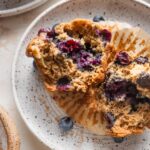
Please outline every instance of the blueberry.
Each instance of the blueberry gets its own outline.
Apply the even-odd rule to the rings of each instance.
[[[56,35],[55,31],[54,30],[50,30],[52,31],[47,32],[47,39],[54,39]]]
[[[40,35],[42,33],[46,33],[46,40],[53,39],[54,39],[56,35],[55,30],[52,29],[52,30],[49,28],[42,28],[38,31],[38,35]]]
[[[61,77],[57,82],[57,85],[61,86],[70,84],[71,79],[69,78],[71,77],[65,76]]]
[[[126,80],[125,80],[121,78],[117,77],[115,78],[114,78],[110,80],[108,79],[109,80],[105,81],[104,85],[104,89],[106,97],[110,100],[114,100],[114,99],[123,95],[126,94],[127,88],[129,84]]]
[[[93,21],[96,22],[105,21],[104,17],[100,16],[94,16]]]
[[[141,56],[139,57],[134,61],[137,62],[139,64],[144,64],[148,62],[148,58],[146,57]]]
[[[123,137],[117,138],[115,137],[113,138],[114,142],[118,143],[122,143],[124,140],[124,138]]]
[[[125,66],[123,65],[129,65],[131,63],[129,55],[125,52],[119,52],[116,57],[116,61],[114,62],[117,64]]]
[[[112,114],[114,113],[108,112],[104,114],[106,115],[104,116],[106,121],[107,121],[107,128],[112,128],[116,120],[115,116]]]
[[[60,129],[62,129],[64,131],[68,131],[72,129],[74,124],[73,120],[69,117],[64,117],[60,119],[59,124]]]
[[[57,89],[61,91],[66,91],[71,87],[70,82],[71,82],[71,78],[67,76],[64,76],[60,78],[57,82]]]
[[[110,42],[111,41],[112,33],[108,30],[107,29],[99,30],[97,28],[96,33],[96,35],[100,37],[101,37],[101,38],[105,44],[103,45],[106,45],[106,42]]]
[[[92,54],[83,50],[79,53],[77,60],[76,58],[77,62],[77,65],[79,69],[90,70],[88,69],[92,68],[91,64]]]
[[[149,88],[150,90],[150,74],[148,73],[143,73],[145,72],[141,73],[139,77],[136,82],[137,82],[137,84],[143,88]]]
[[[82,47],[80,43],[72,39],[68,39],[70,40],[59,42],[57,45],[57,46],[62,53],[72,54],[73,53],[77,53],[82,50]]]
[[[37,68],[37,66],[34,59],[33,62],[33,66],[36,70]]]
[[[136,96],[138,92],[138,91],[135,84],[134,84],[130,81],[123,79],[119,77],[111,78],[111,76],[107,75],[106,80],[105,78],[105,83],[103,85],[104,90],[105,94],[105,96],[106,96],[108,100],[114,100],[120,98],[125,98],[122,100],[127,100],[132,102],[132,101],[134,102],[136,98]]]

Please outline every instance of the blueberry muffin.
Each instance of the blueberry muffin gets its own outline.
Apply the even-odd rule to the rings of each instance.
[[[46,86],[49,91],[79,91],[86,92],[89,86],[91,86],[97,82],[101,82],[104,78],[104,74],[108,65],[108,60],[112,50],[109,44],[111,40],[112,32],[118,26],[112,25],[110,26],[93,22],[89,20],[81,19],[77,19],[67,23],[62,23],[54,25],[52,29],[40,29],[36,38],[31,41],[27,48],[27,56],[33,57],[38,68],[40,72],[43,76]]]
[[[144,129],[150,127],[150,48],[150,37],[143,31],[139,28],[135,28],[127,25],[116,22],[102,21],[99,23],[83,19],[77,19],[67,23],[56,24],[52,29],[40,29],[37,37],[31,41],[27,48],[27,56],[34,58],[37,67],[43,78],[46,88],[57,103],[67,114],[84,127],[97,134],[114,136],[115,137],[124,137],[128,135],[142,133]]]
[[[126,29],[120,29],[112,33],[112,41],[108,44],[113,45],[112,55],[109,58],[108,65],[107,69],[105,73],[105,78],[102,82],[98,82],[92,86],[89,87],[86,93],[72,92],[60,92],[58,95],[58,92],[52,92],[51,94],[53,98],[65,112],[77,122],[87,128],[94,133],[102,135],[109,135],[115,137],[124,137],[128,135],[134,134],[138,134],[143,133],[144,129],[150,127],[150,97],[149,93],[150,89],[149,83],[150,71],[150,55],[149,36],[139,28],[130,28]]]

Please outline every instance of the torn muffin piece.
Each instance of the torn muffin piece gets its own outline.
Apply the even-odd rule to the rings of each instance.
[[[98,91],[97,91],[99,96],[98,100],[99,100],[101,104],[105,104],[104,116],[103,117],[105,121],[106,125],[106,130],[107,128],[106,134],[116,137],[124,137],[128,135],[135,134],[143,133],[145,129],[150,127],[149,125],[150,121],[150,91],[149,87],[150,73],[150,52],[149,43],[150,37],[144,32],[139,29],[131,28],[130,30],[128,29],[129,32],[122,31],[121,35],[118,34],[117,39],[116,49],[116,53],[114,58],[109,65],[104,82],[100,84]]]

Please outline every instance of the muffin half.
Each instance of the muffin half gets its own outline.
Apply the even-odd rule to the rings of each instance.
[[[40,71],[43,76],[46,86],[49,91],[77,91],[86,92],[89,86],[93,86],[92,85],[102,81],[104,79],[104,75],[108,65],[109,58],[111,54],[112,49],[109,44],[112,37],[112,33],[114,29],[119,28],[117,25],[110,25],[110,26],[93,22],[89,20],[81,19],[77,19],[70,22],[57,24],[51,29],[40,29],[40,30],[36,38],[31,41],[27,49],[27,56],[34,58],[36,64]]]

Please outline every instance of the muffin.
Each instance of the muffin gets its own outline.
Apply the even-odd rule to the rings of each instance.
[[[142,133],[144,129],[150,127],[150,57],[150,37],[142,29],[117,22],[103,21],[99,23],[83,19],[76,19],[70,22],[58,24],[53,27],[52,30],[48,29],[41,29],[39,32],[37,37],[30,42],[27,48],[27,55],[34,58],[37,67],[42,76],[46,88],[57,103],[72,119],[94,133],[102,135],[109,135],[115,137],[124,137],[128,135]]]
[[[115,24],[109,25],[96,23],[89,20],[81,19],[77,19],[66,23],[62,23],[54,25],[52,29],[40,29],[36,38],[33,39],[29,44],[27,48],[27,56],[33,57],[38,68],[43,77],[46,86],[49,91],[77,91],[86,92],[89,86],[91,86],[97,83],[102,81],[107,68],[109,59],[112,49],[110,43],[112,35],[113,30],[114,30],[120,26]]]

